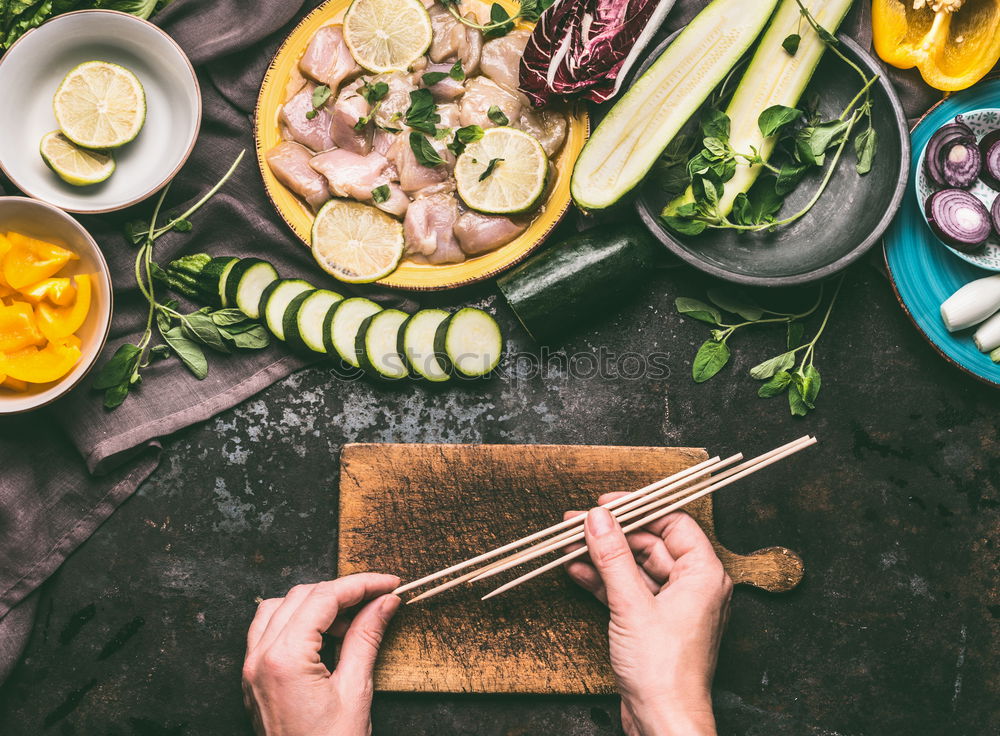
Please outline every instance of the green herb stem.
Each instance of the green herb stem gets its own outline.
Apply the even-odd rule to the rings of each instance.
[[[843,121],[847,115],[851,112],[855,105],[862,97],[867,95],[871,87],[879,77],[877,75],[867,79],[865,84],[853,99],[848,104],[838,119]]]
[[[812,366],[815,351],[815,347],[820,338],[825,330],[837,299],[844,280],[843,274],[838,280],[837,285],[828,305],[825,315],[815,335],[811,341],[804,346],[808,348],[803,357],[800,367],[800,371],[804,369],[807,363]]]
[[[186,211],[155,231],[150,238],[154,240],[168,232],[180,221],[185,220],[203,206],[207,201],[213,197],[232,176],[246,153],[244,148],[236,158],[233,163],[225,174],[208,192]]]

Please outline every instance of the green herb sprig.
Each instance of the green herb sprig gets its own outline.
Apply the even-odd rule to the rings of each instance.
[[[481,31],[486,39],[499,38],[509,33],[518,21],[533,23],[539,20],[543,12],[553,5],[555,0],[521,0],[518,12],[512,16],[508,12],[503,6],[495,2],[490,7],[490,23],[480,24],[468,18],[463,17],[460,10],[461,0],[442,0],[442,3],[455,19],[463,24]]]
[[[174,300],[159,301],[157,297],[157,284],[176,283],[183,291],[183,278],[175,280],[152,260],[155,241],[170,231],[187,232],[193,228],[189,218],[216,194],[233,175],[244,155],[242,151],[222,178],[194,204],[181,214],[158,227],[156,223],[170,185],[161,192],[149,222],[133,221],[126,226],[126,235],[138,248],[134,268],[136,282],[148,305],[145,329],[137,342],[122,345],[95,376],[91,387],[104,392],[104,407],[114,409],[126,399],[131,389],[142,382],[141,371],[154,360],[166,358],[172,353],[200,380],[208,374],[208,364],[203,348],[207,347],[220,353],[229,353],[235,350],[264,348],[269,343],[266,329],[237,310],[203,308],[189,314],[180,313]],[[184,258],[171,265],[171,272],[182,274],[189,264]],[[153,344],[154,326],[163,340],[163,344]],[[199,259],[205,256],[191,256],[186,259]]]
[[[806,310],[799,312],[782,312],[764,308],[741,292],[727,287],[713,288],[708,291],[709,303],[688,297],[678,297],[675,301],[676,310],[681,314],[712,325],[711,338],[699,347],[692,364],[692,378],[697,383],[705,382],[719,373],[731,359],[729,340],[738,331],[748,327],[766,325],[786,325],[786,351],[757,364],[750,371],[750,377],[763,382],[758,391],[760,398],[769,398],[787,393],[791,414],[802,417],[813,409],[821,386],[820,372],[815,365],[816,346],[828,324],[843,281],[842,276],[828,302],[821,324],[811,339],[803,341],[805,321],[819,309],[824,300],[824,288],[820,287],[815,302]],[[738,316],[742,321],[729,322],[724,313]]]
[[[312,120],[316,118],[319,112],[331,97],[332,91],[327,85],[319,85],[314,90],[311,99],[312,109],[308,110],[305,115],[307,120]]]
[[[461,60],[457,60],[448,72],[439,71],[435,71],[424,73],[421,78],[425,87],[432,87],[447,78],[457,81],[463,81],[466,77],[462,65]]]

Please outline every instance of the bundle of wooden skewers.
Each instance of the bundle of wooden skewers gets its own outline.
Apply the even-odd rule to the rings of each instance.
[[[724,459],[716,456],[634,491],[603,504],[622,526],[625,533],[635,531],[675,511],[728,485],[816,443],[816,437],[805,436],[744,462],[742,452]],[[410,599],[408,604],[427,599],[464,583],[482,580],[584,541],[584,514],[566,520],[497,548],[400,586],[393,592],[398,595],[459,573],[463,573]],[[500,586],[483,596],[483,600],[496,596],[540,575],[588,553],[586,544]]]

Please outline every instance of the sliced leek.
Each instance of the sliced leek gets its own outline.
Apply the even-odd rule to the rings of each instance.
[[[650,170],[663,150],[758,37],[777,5],[777,0],[713,0],[677,37],[653,64],[613,107],[591,136],[578,158],[571,180],[571,191],[574,201],[585,210],[603,209],[615,203],[636,186]]]

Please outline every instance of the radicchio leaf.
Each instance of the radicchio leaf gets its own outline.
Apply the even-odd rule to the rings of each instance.
[[[555,97],[582,97],[597,102],[607,101],[618,92],[628,72],[661,25],[676,0],[556,0],[536,24],[524,52],[519,71],[520,87],[538,107]]]

